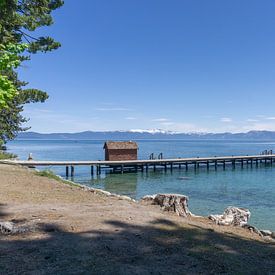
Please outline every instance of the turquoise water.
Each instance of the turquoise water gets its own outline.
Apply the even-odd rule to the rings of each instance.
[[[115,193],[128,195],[133,198],[138,199],[145,195],[163,192],[170,193],[181,193],[189,196],[189,206],[192,212],[198,215],[206,215],[223,212],[226,207],[230,205],[248,208],[252,214],[250,223],[262,229],[268,229],[275,230],[275,166],[261,164],[258,168],[245,165],[243,169],[237,165],[235,170],[230,165],[224,170],[220,166],[216,172],[213,167],[208,171],[203,167],[195,171],[191,168],[187,171],[183,169],[175,169],[171,172],[162,170],[144,172],[117,174],[103,173],[99,176],[90,176],[90,167],[76,167],[74,181],[90,186],[103,189]],[[248,155],[257,154],[264,150],[269,149],[275,150],[275,142],[212,141],[143,141],[138,141],[139,147],[139,159],[147,159],[152,152],[157,156],[161,151],[165,158],[182,157],[241,155]],[[48,140],[19,140],[8,143],[8,149],[18,155],[20,159],[26,159],[29,153],[33,154],[34,159],[39,160],[102,160],[104,156],[103,147],[104,141],[78,141],[68,140],[64,141]],[[65,167],[47,167],[65,178]]]

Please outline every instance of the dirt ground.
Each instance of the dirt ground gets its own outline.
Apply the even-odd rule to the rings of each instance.
[[[217,226],[205,218],[190,218],[186,219],[177,216],[173,213],[162,212],[158,206],[151,206],[94,193],[50,179],[36,175],[27,169],[14,166],[0,165],[0,221],[13,221],[17,226],[29,229],[27,232],[13,235],[0,235],[0,274],[164,274],[168,273],[179,274],[275,274],[275,244],[262,239],[255,234],[241,228]]]

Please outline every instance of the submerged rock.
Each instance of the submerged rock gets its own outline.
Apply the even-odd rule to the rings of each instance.
[[[248,209],[235,207],[229,206],[231,207],[226,208],[223,214],[221,215],[211,215],[210,214],[209,219],[213,220],[216,224],[223,225],[230,225],[239,226],[243,227],[243,226],[247,225],[249,219],[251,215],[250,211]]]
[[[180,216],[186,217],[189,216],[193,216],[191,212],[189,211],[188,206],[188,197],[184,195],[176,194],[155,194],[157,195],[147,196],[144,197],[140,200],[154,204],[160,205],[162,210],[167,211],[171,211],[175,212]]]

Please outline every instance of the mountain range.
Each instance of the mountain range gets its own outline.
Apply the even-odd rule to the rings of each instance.
[[[69,140],[133,140],[146,139],[169,140],[173,140],[171,139],[180,140],[243,140],[275,140],[275,132],[271,131],[251,131],[244,133],[231,133],[227,132],[223,133],[179,133],[156,129],[151,130],[141,130],[119,131],[87,131],[75,133],[49,133],[23,132],[18,135],[17,139],[46,139]]]

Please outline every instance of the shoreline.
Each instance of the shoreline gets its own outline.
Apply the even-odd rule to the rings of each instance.
[[[275,244],[245,229],[231,226],[218,226],[206,218],[182,218],[173,213],[161,211],[160,207],[155,205],[145,205],[125,198],[112,195],[107,196],[102,190],[90,191],[85,191],[83,185],[73,186],[51,179],[37,175],[28,169],[15,166],[0,165],[0,183],[1,187],[0,200],[1,206],[0,219],[4,221],[12,221],[18,226],[28,226],[32,229],[23,234],[5,235],[0,235],[0,243],[7,249],[15,249],[13,260],[3,250],[3,270],[11,271],[16,267],[22,270],[41,271],[41,265],[48,266],[50,272],[57,272],[61,266],[67,270],[79,272],[89,266],[91,270],[98,273],[109,272],[111,267],[119,272],[119,265],[125,267],[128,272],[134,268],[140,271],[148,270],[162,272],[171,270],[179,275],[179,264],[184,259],[184,270],[191,273],[198,273],[202,272],[211,274],[211,271],[231,273],[238,271],[242,262],[246,260],[245,270],[252,272],[261,266],[262,270],[270,273],[275,267]],[[53,249],[57,243],[64,258],[60,259],[58,255],[50,256],[60,260],[49,264],[47,258],[48,249]],[[71,262],[72,258],[85,259],[84,267],[78,266]],[[39,261],[30,263],[26,259],[36,257]],[[129,258],[134,257],[134,262],[129,262]],[[232,262],[238,262],[237,266],[232,266]],[[78,255],[72,253],[72,249],[77,251]],[[108,267],[103,259],[112,265]],[[92,255],[93,261],[86,260]],[[165,248],[170,251],[167,255]],[[43,246],[47,246],[46,253]],[[121,250],[117,255],[117,248]],[[65,261],[69,267],[64,266]],[[87,242],[90,246],[86,247]],[[149,257],[152,261],[148,262]]]
[[[129,196],[112,193],[108,191],[101,189],[91,187],[66,179],[61,176],[57,174],[53,174],[57,177],[61,179],[60,180],[66,184],[71,184],[75,186],[79,187],[84,190],[92,192],[96,194],[100,194],[104,195],[108,197],[114,197],[119,199],[131,201],[135,203],[143,203],[149,199],[147,198],[153,198],[159,194],[149,194],[144,196],[138,200],[133,199]],[[263,238],[267,236],[269,241],[274,241],[275,244],[275,231],[273,231],[269,229],[260,229],[251,224],[247,223],[246,227],[244,227],[238,226],[244,229],[248,229],[252,232],[258,235]],[[190,212],[190,217],[196,218],[200,218],[209,219],[213,221],[215,221],[210,217],[216,216],[220,216],[223,214],[210,214],[207,216],[203,216],[195,214],[192,212]],[[41,172],[39,169],[35,169],[38,173]],[[272,233],[269,236],[266,233],[268,232]],[[180,195],[185,196],[184,194],[176,194],[182,196]],[[223,225],[215,223],[218,225],[223,226]],[[50,169],[49,172],[53,172]],[[190,211],[189,208],[188,211]],[[189,197],[188,200],[189,202]]]

